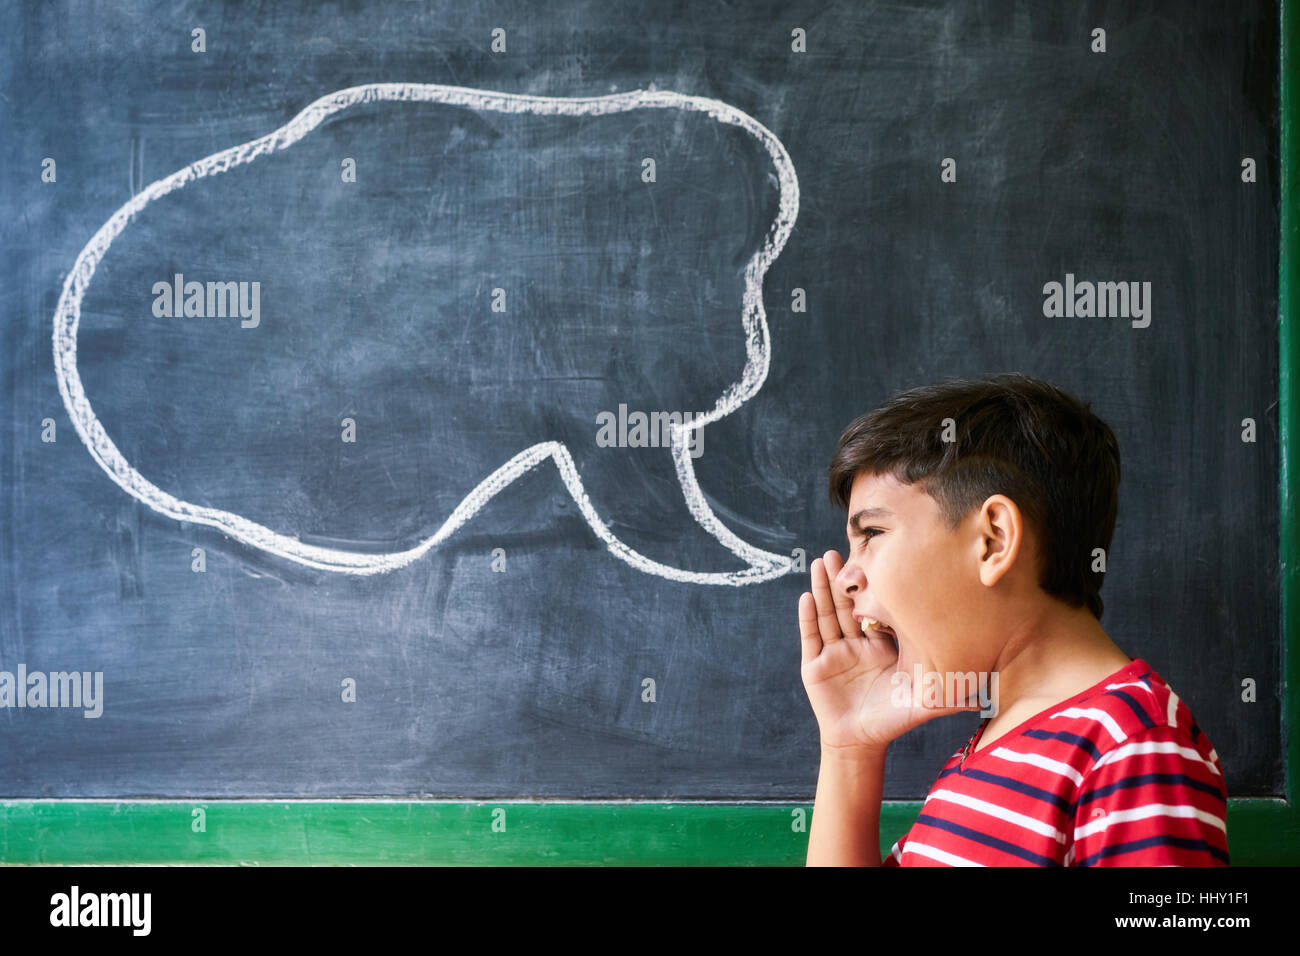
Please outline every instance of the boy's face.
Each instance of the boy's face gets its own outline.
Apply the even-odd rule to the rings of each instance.
[[[919,664],[923,671],[965,671],[984,668],[996,653],[997,634],[990,632],[989,591],[981,576],[981,557],[987,550],[983,529],[987,516],[977,509],[954,531],[948,531],[937,502],[927,494],[888,475],[859,474],[852,485],[848,519],[849,554],[833,585],[852,601],[856,621],[868,615],[892,627],[898,638],[899,659],[896,667],[911,676],[913,665]],[[889,514],[858,514],[866,509],[885,509]]]

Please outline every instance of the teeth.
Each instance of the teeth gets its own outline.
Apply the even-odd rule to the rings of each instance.
[[[869,631],[873,630],[882,633],[890,633],[888,626],[875,619],[868,617],[864,617],[861,627],[864,634]]]

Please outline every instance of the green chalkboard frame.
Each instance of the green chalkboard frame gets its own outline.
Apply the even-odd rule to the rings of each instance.
[[[0,801],[0,864],[509,865],[803,865],[812,804],[528,801],[448,802],[394,800],[22,800]],[[1300,460],[1296,394],[1300,364],[1300,204],[1290,184],[1300,184],[1299,134],[1288,118],[1297,114],[1300,79],[1300,0],[1281,0],[1281,225],[1279,270],[1281,475],[1280,481],[1284,798],[1229,799],[1228,822],[1233,865],[1294,865],[1300,863],[1300,738],[1288,729],[1300,725],[1300,526]],[[905,833],[920,811],[921,803],[886,801],[881,812],[881,844],[886,848]],[[197,808],[203,808],[204,828],[194,832]]]

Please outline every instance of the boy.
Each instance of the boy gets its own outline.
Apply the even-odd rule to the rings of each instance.
[[[1130,659],[1102,630],[1099,559],[1109,550],[1117,510],[1120,450],[1111,429],[1075,397],[1021,374],[954,381],[904,392],[846,428],[830,466],[831,500],[849,511],[847,563],[834,550],[812,564],[812,589],[799,600],[803,682],[820,727],[822,757],[809,840],[807,865],[1229,865],[1225,790],[1219,757],[1185,705],[1143,659]],[[968,744],[946,762],[911,830],[881,859],[879,819],[886,747],[896,737],[939,715],[981,709],[970,692],[977,677],[994,693],[993,706]],[[939,687],[966,688],[945,696]]]

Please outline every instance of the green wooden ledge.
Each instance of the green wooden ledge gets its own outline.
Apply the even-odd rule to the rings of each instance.
[[[9,864],[451,865],[535,866],[540,865],[804,865],[810,804],[697,803],[415,802],[390,800],[284,801],[60,801],[10,801],[0,805],[0,859]],[[1296,863],[1297,816],[1286,800],[1230,800],[1228,822],[1233,865],[1280,865]],[[912,825],[921,803],[886,803],[882,811],[882,845],[885,850]],[[204,832],[194,832],[196,808],[204,808]]]

